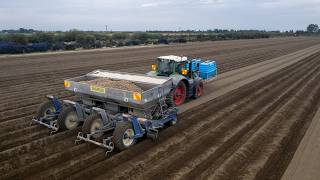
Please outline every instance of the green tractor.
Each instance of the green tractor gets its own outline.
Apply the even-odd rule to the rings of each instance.
[[[172,92],[173,100],[176,106],[183,104],[187,99],[192,98],[198,98],[204,94],[204,82],[213,79],[217,74],[216,64],[215,61],[209,61],[211,60],[204,61],[200,59],[190,59],[185,57],[170,55],[168,56],[161,56],[157,58],[156,63],[152,65],[152,71],[149,72],[148,75],[153,76],[161,76],[172,77],[175,89],[174,88]]]

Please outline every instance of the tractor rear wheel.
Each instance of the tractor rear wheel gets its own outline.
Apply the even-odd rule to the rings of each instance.
[[[112,140],[115,146],[118,150],[122,151],[132,146],[136,143],[136,139],[134,137],[134,131],[131,123],[129,122],[118,122],[114,131],[113,134]]]
[[[59,115],[57,121],[57,123],[59,130],[71,130],[77,128],[78,124],[79,124],[77,114],[74,108],[72,107],[65,107],[67,108],[63,108],[63,109]]]
[[[102,129],[103,127],[103,123],[100,115],[98,114],[92,114],[86,118],[82,127],[82,132],[85,134],[95,134],[91,137],[97,138],[102,137],[103,133],[96,133],[97,131]]]
[[[178,106],[184,103],[186,99],[187,91],[187,89],[185,83],[182,81],[180,81],[176,87],[173,93],[174,96],[173,97],[175,105]]]
[[[46,101],[48,102],[43,102],[45,103],[41,104],[36,115],[36,119],[45,118],[50,115],[56,112],[56,110],[53,103],[51,102],[53,101]]]

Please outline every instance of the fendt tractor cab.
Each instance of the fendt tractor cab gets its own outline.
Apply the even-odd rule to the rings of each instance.
[[[159,76],[172,77],[175,88],[172,92],[173,99],[176,106],[183,104],[188,98],[197,98],[203,95],[204,91],[204,81],[208,81],[212,79],[217,75],[217,70],[215,61],[209,60],[205,61],[200,59],[196,59],[178,56],[173,55],[161,56],[157,58],[156,63],[152,65],[152,71],[147,74],[153,76]]]

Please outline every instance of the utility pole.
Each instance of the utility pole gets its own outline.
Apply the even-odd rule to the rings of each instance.
[[[106,32],[108,32],[108,25],[104,26],[106,27]]]

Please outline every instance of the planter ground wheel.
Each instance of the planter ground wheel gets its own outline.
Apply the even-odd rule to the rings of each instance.
[[[136,143],[136,139],[133,138],[134,134],[134,130],[131,123],[129,122],[120,122],[118,123],[117,123],[116,127],[113,133],[113,137],[112,140],[115,146],[118,150],[122,151],[132,146]]]
[[[82,132],[85,134],[92,134],[103,128],[103,123],[100,115],[98,114],[92,114],[86,118],[82,127]],[[95,138],[97,138],[102,137],[103,133],[97,133],[92,136]]]
[[[59,115],[57,121],[58,126],[59,130],[71,130],[77,128],[79,124],[77,114],[74,108],[72,107],[65,107],[67,108],[63,108],[63,109]]]

